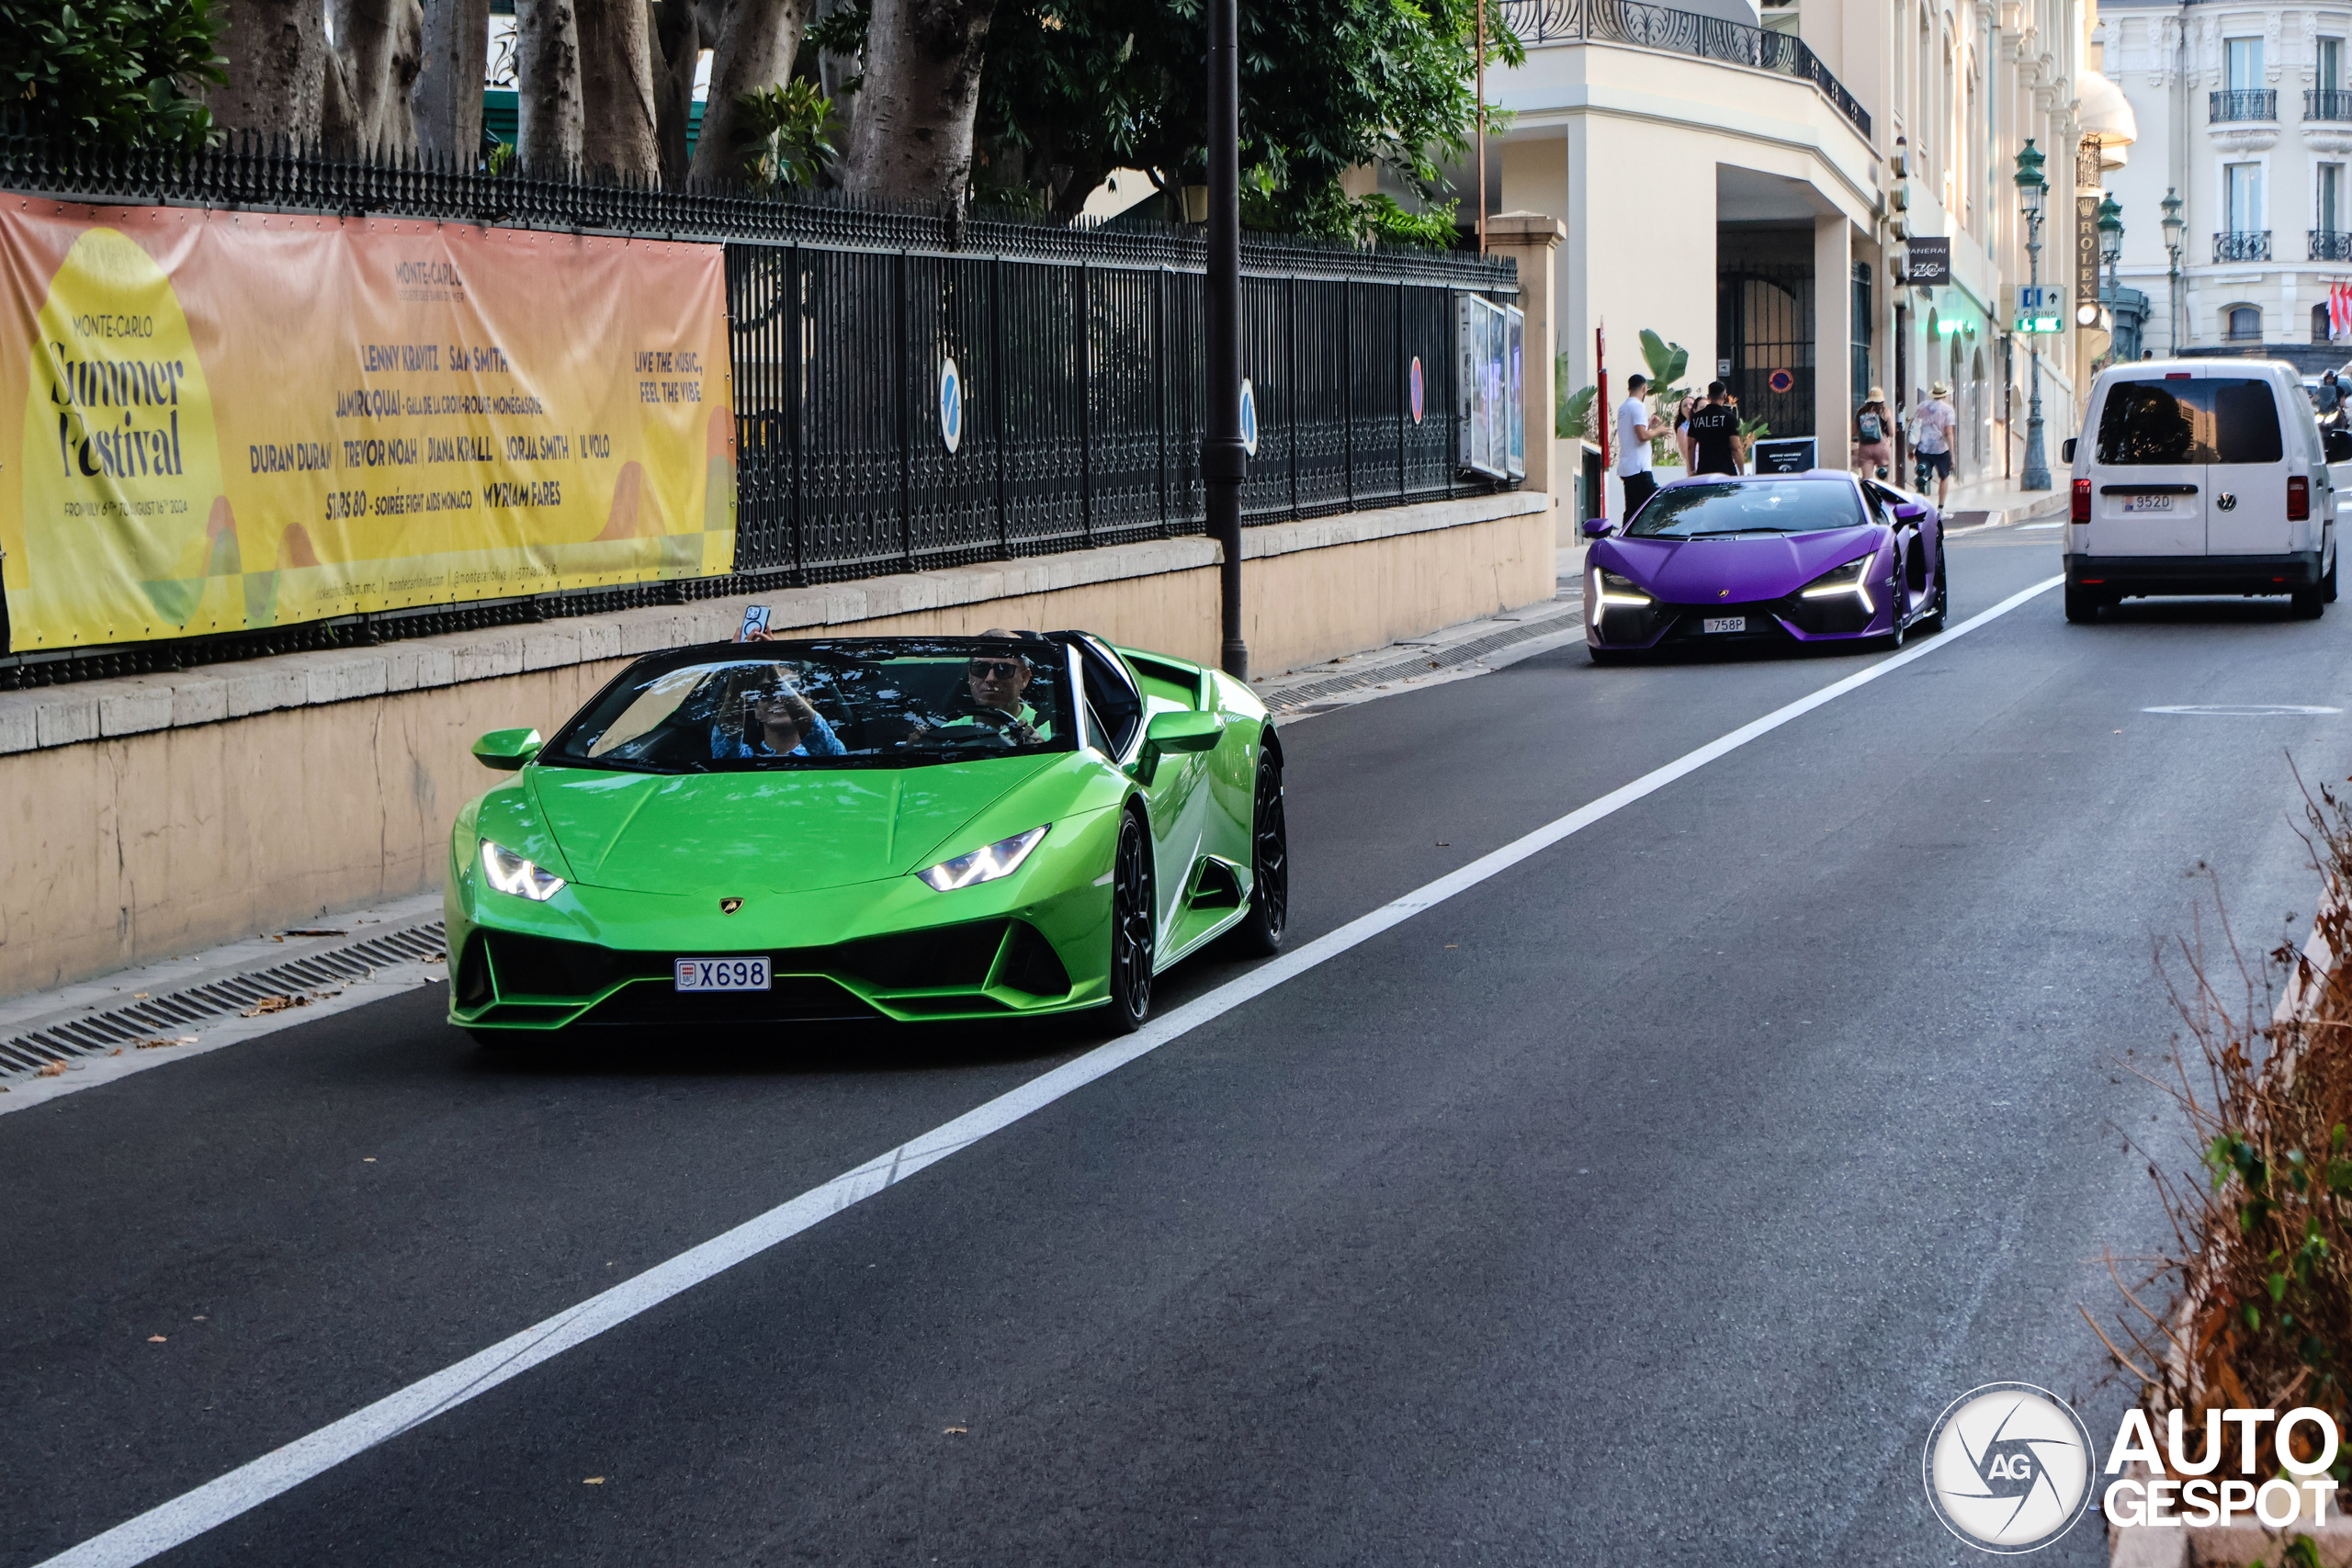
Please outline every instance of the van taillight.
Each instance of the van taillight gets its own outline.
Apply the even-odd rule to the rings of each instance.
[[[2086,478],[2076,478],[2072,482],[2071,520],[2075,523],[2087,523],[2091,521],[2092,491],[2091,480]]]
[[[2287,493],[2287,515],[2289,521],[2306,521],[2310,515],[2310,481],[2306,476],[2298,475],[2289,477]]]

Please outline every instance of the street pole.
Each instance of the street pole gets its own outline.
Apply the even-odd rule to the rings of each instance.
[[[2047,461],[2040,377],[2039,333],[2030,344],[2030,388],[2026,452],[2019,487],[2026,491],[2050,490],[2052,482]],[[2030,286],[2038,288],[2041,216],[2038,211],[2029,211],[2026,217],[2029,231],[2028,250]]]
[[[1222,669],[1237,680],[1247,680],[1248,661],[1242,615],[1240,491],[1248,462],[1241,432],[1240,271],[1238,228],[1238,32],[1237,0],[1211,0],[1209,17],[1207,169],[1209,196],[1206,295],[1208,408],[1202,454],[1208,529],[1221,545]]]
[[[1487,0],[1476,0],[1477,14],[1476,68],[1476,91],[1477,98],[1476,129],[1477,139],[1476,176],[1478,188],[1476,209],[1476,234],[1479,254],[1484,257],[1487,249],[1487,112],[1485,97],[1486,39],[1485,16]]]

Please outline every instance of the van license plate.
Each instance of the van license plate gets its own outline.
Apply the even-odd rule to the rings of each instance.
[[[2123,498],[2123,510],[2125,513],[2168,513],[2174,510],[2174,496],[2166,494],[2151,495],[2129,495]]]
[[[675,961],[675,989],[680,992],[697,991],[765,991],[771,988],[769,960],[764,957],[744,958],[682,958]]]
[[[1708,618],[1703,621],[1702,630],[1703,634],[1734,633],[1744,633],[1747,629],[1747,619],[1744,615],[1730,617]]]

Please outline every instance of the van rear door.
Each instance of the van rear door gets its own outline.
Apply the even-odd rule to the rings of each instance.
[[[2199,556],[2207,551],[2205,493],[2210,452],[2203,437],[2212,423],[2201,389],[2209,384],[2181,371],[2156,377],[2117,380],[2108,386],[2099,416],[2090,476],[2092,490],[2088,538],[2077,552],[2091,557]]]
[[[2293,548],[2288,513],[2288,477],[2290,470],[2308,475],[2308,457],[2298,442],[2292,465],[2287,461],[2284,415],[2273,383],[2263,376],[2219,375],[2197,378],[2211,434],[2206,480],[2206,553],[2212,555],[2284,555]]]

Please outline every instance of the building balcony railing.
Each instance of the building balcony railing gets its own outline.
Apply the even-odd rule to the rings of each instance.
[[[2308,259],[2313,261],[2352,261],[2352,232],[2315,230],[2308,232],[2309,248]]]
[[[2352,90],[2315,88],[2304,90],[2303,118],[2307,121],[2352,121]]]
[[[2216,123],[2241,121],[2274,121],[2277,118],[2277,93],[2275,89],[2216,90],[2210,93],[2210,122]]]
[[[1871,117],[1800,39],[1791,34],[1632,0],[1502,0],[1503,17],[1524,45],[1578,42],[1630,44],[1750,67],[1811,82],[1865,138],[1871,134]]]
[[[2267,261],[2272,259],[2271,231],[2233,231],[2216,232],[2213,237],[2213,259],[2216,264],[2232,262]]]

